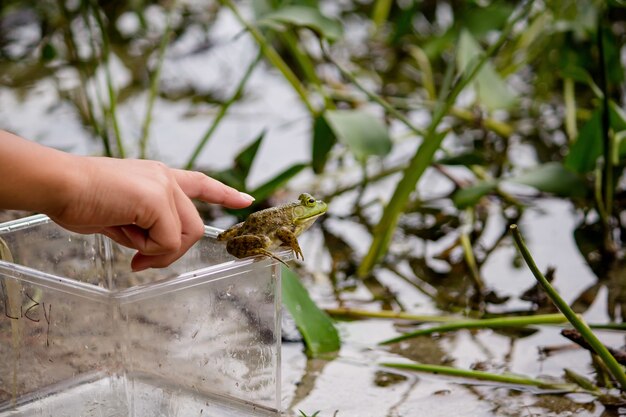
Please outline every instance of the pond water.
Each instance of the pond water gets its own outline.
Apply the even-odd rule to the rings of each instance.
[[[320,410],[319,417],[438,416],[626,416],[626,409],[604,406],[592,396],[499,385],[428,374],[419,374],[382,367],[381,362],[413,361],[548,378],[561,378],[565,367],[593,379],[594,371],[587,351],[573,348],[557,326],[545,326],[524,333],[492,330],[460,331],[433,337],[423,337],[385,347],[377,343],[400,334],[401,323],[388,320],[337,321],[343,344],[338,356],[331,359],[307,359],[300,341],[283,342],[283,405],[289,415],[311,415]],[[238,152],[265,130],[266,135],[250,173],[247,187],[254,188],[294,164],[310,161],[310,121],[305,107],[283,77],[272,67],[264,63],[254,70],[242,99],[235,102],[195,164],[208,172],[229,168]],[[349,307],[375,311],[389,305],[390,299],[415,314],[449,314],[435,298],[425,295],[415,283],[417,260],[422,259],[449,281],[450,290],[471,286],[467,273],[456,283],[450,261],[462,256],[458,252],[442,254],[459,236],[457,229],[435,242],[407,235],[394,241],[391,252],[411,255],[389,268],[375,269],[376,283],[385,287],[381,294],[375,294],[376,285],[347,277],[340,295],[334,292],[332,279],[333,257],[324,243],[325,235],[319,226],[300,239],[306,261],[300,271],[312,295],[321,307]],[[587,302],[583,315],[591,324],[608,322],[614,304],[607,289],[615,283],[599,283],[573,237],[581,218],[572,203],[564,199],[546,198],[531,201],[519,224],[540,269],[556,268],[554,284],[568,302]],[[256,44],[229,13],[219,13],[207,28],[194,25],[167,48],[160,80],[164,89],[189,89],[223,99],[231,94],[257,52]],[[16,86],[0,82],[0,127],[41,143],[80,154],[103,154],[103,145],[77,115],[77,110],[65,97],[80,84],[76,69],[69,67]],[[508,221],[497,203],[486,206],[480,239],[482,250],[490,250],[479,270],[488,289],[509,300],[493,305],[492,312],[530,310],[533,303],[519,299],[521,294],[536,282],[519,258],[511,238],[502,236]],[[194,147],[215,118],[217,106],[209,102],[194,104],[189,100],[172,100],[156,97],[147,156],[175,166],[184,166]],[[396,174],[366,189],[364,193],[346,192],[333,200],[323,229],[348,243],[356,260],[364,255],[372,239],[365,227],[350,214],[357,201],[387,201],[401,174]],[[332,162],[321,177],[305,169],[277,196],[276,203],[307,190],[320,196],[360,180],[360,165],[347,157],[342,163]],[[138,90],[118,102],[119,126],[130,156],[138,156],[138,142],[149,92]],[[450,192],[451,184],[438,170],[429,169],[418,187],[424,199]],[[388,167],[406,163],[418,144],[400,139],[384,163]],[[116,87],[123,88],[134,78],[132,73],[114,54],[110,67]],[[508,150],[521,165],[530,165],[536,157],[534,151],[514,144]],[[622,332],[597,331],[603,342],[618,349],[625,342]],[[90,88],[105,82],[105,72],[99,67]],[[369,218],[378,219],[382,208],[373,204],[366,213]],[[119,22],[130,30],[137,24],[130,13]],[[221,228],[235,221],[231,216],[213,221]],[[358,25],[347,28],[356,38],[364,32]],[[419,125],[429,120],[418,112],[412,116]],[[154,7],[155,22],[163,18],[163,11]],[[399,125],[392,125],[391,132],[404,132]],[[374,171],[380,164],[374,161],[370,167]],[[430,220],[418,216],[417,222]]]

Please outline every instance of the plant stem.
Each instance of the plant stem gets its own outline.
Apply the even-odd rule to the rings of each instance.
[[[197,159],[222,120],[226,114],[231,105],[235,103],[240,98],[247,83],[254,69],[260,60],[261,56],[262,56],[260,51],[258,54],[248,67],[244,75],[240,81],[231,97],[225,102],[221,106],[213,122],[201,138],[196,146],[185,166],[185,170],[193,169]]]
[[[394,0],[376,0],[374,5],[374,9],[372,15],[372,20],[376,27],[380,27],[387,21],[390,10]]]
[[[539,315],[515,317],[503,317],[487,319],[465,320],[458,320],[449,322],[442,325],[421,329],[379,342],[379,344],[389,344],[420,336],[429,335],[435,333],[441,333],[464,329],[500,328],[523,327],[535,325],[558,324],[567,322],[567,318],[561,314],[546,314],[544,315]]]
[[[246,21],[242,16],[232,0],[220,0],[220,2],[230,9],[238,20],[246,29],[256,41],[262,52],[271,64],[275,66],[292,86],[301,99],[309,112],[312,116],[316,116],[316,112],[313,106],[308,99],[308,93],[305,88],[297,77],[276,51],[257,28]]]
[[[535,263],[528,249],[525,244],[517,225],[513,224],[510,228],[519,251],[533,274],[552,301],[574,327],[580,332],[582,336],[599,356],[609,369],[611,373],[621,386],[622,390],[626,390],[626,375],[623,369],[613,356],[594,334],[589,327],[568,305],[544,276]]]
[[[102,47],[107,90],[109,98],[109,109],[104,111],[109,114],[116,141],[118,157],[125,158],[125,151],[117,119],[116,104],[117,106],[117,99],[114,88],[109,63],[110,59],[110,51],[108,34],[101,15],[101,11],[97,2],[90,0],[94,16],[101,33],[102,39]]]
[[[576,119],[575,84],[573,78],[565,78],[564,83],[564,93],[565,115],[565,126],[568,138],[570,144],[574,142],[578,135]]]
[[[604,160],[602,180],[602,192],[605,214],[603,217],[604,235],[604,242],[606,250],[610,253],[615,253],[616,249],[613,241],[610,222],[613,214],[613,193],[614,189],[613,180],[613,142],[610,131],[610,118],[609,95],[606,73],[607,71],[605,59],[605,52],[603,38],[603,19],[604,11],[601,9],[598,15],[597,32],[597,45],[599,53],[599,81],[602,92],[602,115],[601,120],[603,147],[603,158]]]
[[[111,146],[107,136],[102,133],[101,127],[96,119],[93,108],[93,103],[87,91],[87,74],[85,62],[78,55],[78,51],[70,23],[71,19],[66,5],[63,0],[57,0],[57,4],[61,13],[63,33],[68,52],[69,60],[76,62],[77,67],[80,80],[80,95],[86,107],[86,112],[87,120],[96,135],[102,139],[104,150],[106,156],[112,156]],[[81,3],[81,15],[87,27],[88,23],[85,13],[84,7]]]
[[[405,116],[379,95],[371,91],[362,85],[358,80],[348,69],[332,58],[324,46],[320,43],[324,56],[333,64],[337,67],[344,76],[370,99],[381,106],[390,114],[401,122],[408,128],[417,135],[423,137],[426,133],[417,127]]]
[[[164,35],[162,36],[158,51],[156,67],[152,75],[151,80],[146,113],[142,127],[141,135],[139,143],[140,155],[140,159],[145,159],[147,155],[146,153],[152,119],[153,109],[158,90],[158,85],[166,48],[169,43],[172,33],[168,15],[168,20]]]
[[[473,281],[475,289],[478,295],[483,295],[485,290],[485,286],[480,274],[473,250],[469,235],[474,219],[473,210],[472,208],[467,208],[465,212],[467,216],[465,222],[461,228],[460,240],[466,264],[470,272],[470,276]]]
[[[111,143],[110,136],[110,131],[108,128],[108,121],[109,119],[102,95],[99,83],[95,76],[93,82],[94,87],[93,89],[95,97],[95,100],[102,113],[102,126],[95,118],[95,112],[92,111],[93,115],[93,123],[96,128],[96,134],[102,139],[105,150],[105,156],[110,157],[115,157]],[[91,22],[89,18],[90,8],[89,0],[85,0],[81,2],[81,15],[84,25],[88,29],[90,45],[93,52],[93,56],[94,60],[97,60],[96,54],[98,50],[98,46],[96,42],[96,37]],[[87,84],[85,80],[83,87],[85,90],[85,95],[89,97],[88,91],[86,90]]]
[[[481,371],[467,370],[446,366],[425,364],[409,363],[390,363],[386,362],[379,365],[393,368],[438,374],[488,381],[518,385],[533,386],[546,389],[554,389],[575,392],[579,392],[583,390],[574,384],[558,384],[523,376],[510,374],[504,375],[485,372]]]
[[[422,83],[428,94],[429,100],[436,100],[437,97],[435,84],[432,71],[432,67],[428,58],[425,52],[419,46],[411,45],[407,47],[409,53],[417,63],[420,70],[422,74]]]
[[[297,38],[294,34],[288,31],[279,34],[281,38],[287,46],[294,57],[310,83],[314,86],[316,90],[324,100],[325,109],[335,109],[336,107],[329,95],[324,90],[321,81],[317,75],[314,65],[309,56],[300,49],[298,45]]]

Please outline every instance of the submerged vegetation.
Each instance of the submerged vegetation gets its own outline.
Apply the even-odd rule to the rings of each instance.
[[[187,118],[205,124],[202,134],[189,146],[178,149],[184,168],[201,170],[257,198],[253,210],[273,204],[296,181],[307,178],[308,191],[331,205],[328,215],[320,220],[321,266],[301,265],[296,268],[302,278],[322,275],[332,294],[325,302],[332,317],[375,317],[406,322],[403,335],[387,339],[389,345],[463,329],[496,328],[518,332],[510,338],[523,337],[531,327],[571,324],[590,346],[596,382],[565,368],[568,384],[527,377],[466,372],[443,364],[392,363],[394,367],[563,391],[584,391],[606,404],[623,404],[618,388],[626,389],[624,369],[593,333],[605,328],[620,332],[626,317],[626,284],[624,272],[626,129],[624,105],[626,9],[621,1],[391,1],[387,0],[328,2],[314,0],[202,1],[8,1],[0,5],[0,87],[24,98],[33,86],[48,79],[56,85],[59,100],[80,120],[84,135],[99,143],[103,154],[116,157],[156,157],[153,123],[159,116],[158,106],[185,104]],[[261,149],[270,140],[271,121],[242,147],[228,167],[215,169],[204,163],[208,148],[239,104],[255,100],[250,78],[261,69],[287,86],[299,103],[304,133],[290,140],[307,144],[307,161],[293,161],[285,155],[272,156],[290,162],[259,184],[250,177]],[[528,215],[547,201],[561,201],[573,212],[572,241],[596,280],[579,294],[561,297],[549,282],[576,279],[560,275],[558,261],[543,274],[523,245],[520,233],[532,228]],[[236,35],[220,43],[247,37],[254,50],[251,60],[240,59],[241,77],[229,88],[190,82],[163,74],[181,58],[208,53],[217,41],[214,30],[225,17],[237,26]],[[285,270],[285,303],[294,316],[311,356],[338,351],[339,337],[328,316],[315,307],[291,270]],[[508,252],[510,272],[527,262],[541,284],[515,296],[492,287],[494,279],[486,279],[488,264],[514,243],[508,227],[515,224],[514,237],[522,256]],[[600,295],[606,296],[606,323],[585,324],[581,319]],[[135,106],[142,110],[134,123],[120,123],[123,114]],[[209,222],[223,215],[200,206]],[[413,291],[422,298],[407,302],[401,291]],[[436,328],[415,328],[414,323],[440,322]],[[243,217],[250,211],[229,213]],[[371,339],[372,347],[384,340]]]

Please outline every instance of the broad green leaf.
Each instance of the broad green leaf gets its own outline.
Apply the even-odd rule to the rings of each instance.
[[[309,165],[306,164],[295,164],[285,170],[267,182],[250,192],[250,193],[256,200],[261,201],[269,197],[275,191],[283,186],[293,177],[297,174],[303,169]]]
[[[326,121],[323,115],[316,117],[313,124],[312,155],[312,168],[316,174],[322,173],[330,151],[337,141],[337,138]]]
[[[596,161],[603,151],[603,146],[601,124],[601,110],[595,110],[591,117],[582,127],[579,132],[578,136],[575,141],[571,146],[569,152],[564,161],[565,166],[572,171],[579,173],[584,173],[592,171],[596,166]]]
[[[456,43],[458,30],[454,28],[451,28],[443,34],[439,36],[430,37],[426,39],[423,45],[420,45],[430,61],[438,59],[447,49],[451,47]]]
[[[604,146],[602,142],[601,114],[600,110],[595,110],[588,121],[583,126],[578,133],[578,136],[570,148],[569,152],[565,158],[565,166],[569,169],[580,174],[592,171],[596,168],[596,161],[602,153]]]
[[[564,64],[560,70],[561,77],[566,78],[571,78],[574,80],[585,84],[589,82],[592,78],[585,68],[575,65],[570,65]]]
[[[602,114],[601,110],[597,109],[593,113],[591,117],[582,127],[576,140],[572,145],[564,163],[567,168],[578,173],[584,173],[589,172],[595,169],[597,164],[597,159],[603,154],[604,146],[601,120]],[[620,132],[626,131],[626,114],[614,101],[609,102],[611,128],[614,132],[617,140],[618,152],[620,156],[626,156],[626,148],[623,141],[619,140],[623,136]]]
[[[476,6],[466,9],[456,8],[463,15],[459,17],[465,26],[474,36],[479,37],[493,30],[499,30],[506,22],[511,15],[514,9],[512,5],[504,2],[494,2],[484,7]]]
[[[510,182],[527,185],[535,188],[540,191],[554,194],[566,197],[584,197],[587,193],[587,188],[583,180],[576,174],[557,162],[550,162],[531,169],[526,172],[506,180]]]
[[[452,200],[456,207],[460,208],[460,209],[475,205],[484,196],[488,194],[496,188],[499,182],[494,181],[486,181],[484,182],[480,182],[471,186],[457,190],[452,196]]]
[[[215,179],[236,189],[242,191],[246,191],[245,180],[232,169],[228,169],[218,172],[210,172],[206,174]]]
[[[339,350],[340,346],[340,339],[337,331],[331,319],[326,313],[319,309],[310,297],[307,291],[300,281],[298,276],[290,269],[282,266],[282,285],[283,303],[293,317],[298,328],[304,339],[307,349],[309,355],[314,357],[326,353],[335,352]]]
[[[253,162],[261,143],[264,138],[266,132],[264,130],[254,142],[253,142],[238,154],[235,159],[235,169],[237,173],[241,175],[244,180],[247,178],[248,174]]]
[[[314,31],[317,35],[330,41],[335,41],[341,37],[343,30],[341,23],[338,20],[325,17],[318,8],[296,5],[286,6],[264,15],[259,21],[259,24],[269,26],[276,29],[282,25],[288,25],[300,27],[305,27]]]
[[[357,159],[363,160],[369,156],[375,155],[382,156],[386,155],[391,149],[391,141],[386,127],[379,119],[372,115],[358,110],[329,110],[324,115],[326,122],[332,130],[339,141],[348,147]]]
[[[490,110],[511,108],[516,102],[517,98],[493,67],[490,62],[486,62],[476,76],[473,83],[478,100],[482,104]],[[484,53],[479,44],[467,30],[462,30],[460,36],[457,52],[457,59],[458,65],[461,71],[465,71],[470,63]]]

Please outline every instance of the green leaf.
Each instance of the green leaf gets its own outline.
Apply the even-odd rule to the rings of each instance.
[[[459,17],[465,26],[474,36],[479,37],[493,30],[499,30],[506,22],[511,15],[514,9],[511,5],[504,2],[494,2],[484,7],[477,6],[465,10],[458,8],[462,16]]]
[[[348,147],[357,159],[363,160],[372,155],[385,156],[391,149],[391,141],[386,126],[378,119],[372,115],[358,110],[330,110],[323,114],[328,125],[332,130],[339,141]]]
[[[43,46],[41,50],[41,57],[43,61],[50,61],[58,56],[58,53],[56,49],[50,42],[46,42]]]
[[[232,169],[228,169],[218,172],[209,172],[205,174],[229,186],[241,191],[246,191],[245,180]]]
[[[614,101],[610,101],[609,106],[611,111],[610,115],[611,119],[611,128],[616,132],[620,132],[626,130],[626,115],[623,110]]]
[[[305,164],[295,164],[285,170],[272,179],[250,192],[250,193],[256,200],[261,201],[269,197],[276,190],[280,188],[286,184],[289,180],[297,174],[303,169],[309,165]]]
[[[490,110],[510,108],[516,103],[517,99],[516,95],[511,91],[504,81],[496,71],[490,62],[486,62],[477,74],[473,83],[478,100],[482,104]],[[471,62],[479,57],[483,52],[479,44],[466,29],[461,31],[457,52],[457,59],[458,65],[461,71],[465,71]]]
[[[253,142],[238,154],[235,158],[235,170],[243,177],[241,178],[245,180],[247,177],[261,143],[264,138],[266,132],[264,130],[254,142]]]
[[[452,200],[456,207],[461,209],[467,207],[477,204],[480,199],[491,192],[497,187],[498,183],[497,181],[486,181],[484,182],[480,182],[471,186],[457,190],[452,196]]]
[[[557,162],[550,162],[545,164],[537,166],[522,174],[508,179],[511,182],[530,186],[542,191],[566,197],[584,197],[587,193],[587,187],[580,177]]]
[[[604,52],[606,68],[607,81],[614,85],[618,85],[622,83],[624,79],[624,70],[621,63],[620,56],[620,46],[618,41],[610,28],[611,27],[603,27],[600,34],[603,36]]]
[[[318,8],[304,6],[292,5],[283,7],[265,15],[259,20],[259,24],[271,27],[275,29],[285,25],[300,27],[304,27],[312,30],[319,36],[332,42],[340,38],[343,32],[343,29],[340,21],[324,16]]]
[[[593,113],[591,117],[583,126],[580,130],[578,136],[572,145],[564,163],[567,168],[577,173],[584,173],[589,172],[595,169],[597,164],[597,160],[603,153],[604,149],[604,145],[602,137],[602,128],[601,121],[602,113],[601,109],[597,109]],[[610,120],[611,128],[616,134],[616,138],[621,138],[620,132],[626,131],[626,116],[621,108],[615,102],[610,101],[609,105],[610,111]],[[618,151],[620,156],[626,155],[626,149],[622,141],[618,145]]]
[[[287,309],[293,317],[298,328],[304,339],[307,349],[309,355],[314,357],[326,353],[335,352],[339,350],[340,346],[340,339],[337,331],[328,315],[317,307],[300,281],[298,276],[290,269],[282,266],[282,285],[283,301]]]
[[[337,141],[337,139],[334,133],[326,121],[323,115],[321,115],[316,117],[313,124],[312,155],[312,168],[316,174],[322,173],[330,151]]]
[[[482,154],[475,152],[468,152],[462,154],[441,158],[435,161],[436,164],[447,165],[460,165],[464,166],[477,165],[482,165],[486,163],[485,159]]]
[[[601,111],[597,110],[593,112],[592,116],[583,126],[580,130],[575,142],[571,145],[570,150],[564,161],[565,166],[572,171],[582,174],[594,170],[596,166],[596,161],[603,151],[603,145],[601,129]]]

